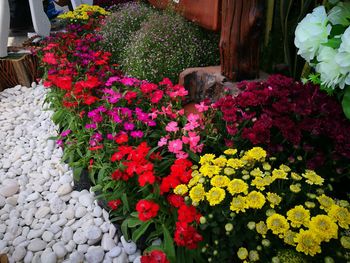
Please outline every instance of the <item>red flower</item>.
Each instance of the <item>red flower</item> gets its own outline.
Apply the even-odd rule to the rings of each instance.
[[[141,257],[141,263],[169,263],[168,259],[167,258],[165,253],[159,250],[153,250],[152,252],[148,253],[145,255]]]
[[[119,199],[115,199],[117,200],[112,200],[108,202],[108,206],[113,210],[119,209],[118,208],[121,203],[121,200]]]
[[[119,179],[126,181],[131,177],[132,176],[130,176],[126,173],[118,169],[114,171],[111,176],[113,180],[121,180]]]
[[[158,204],[148,200],[141,200],[137,203],[136,208],[137,212],[138,210],[138,216],[141,221],[147,221],[152,218],[154,218],[157,214],[159,209],[159,205]]]
[[[115,140],[116,143],[121,144],[128,142],[128,135],[126,133],[122,133],[116,137]]]
[[[193,249],[197,248],[199,242],[203,241],[203,237],[199,234],[195,228],[183,222],[177,222],[176,224],[176,228],[174,238],[174,240],[178,246],[184,246],[188,248],[189,249]]]
[[[199,214],[194,206],[188,206],[184,204],[185,205],[180,206],[180,207],[178,210],[178,221],[186,223],[191,223],[194,221],[198,223],[201,216],[201,214]]]
[[[54,53],[45,53],[44,57],[43,57],[42,61],[48,63],[46,64],[56,65],[58,64],[56,59]]]
[[[155,104],[159,102],[162,98],[164,93],[162,90],[158,90],[156,91],[152,94],[151,101],[151,102]]]
[[[71,90],[72,86],[72,77],[70,76],[65,76],[61,77],[57,77],[56,81],[53,83],[59,88],[65,90]]]
[[[147,171],[145,172],[140,175],[139,176],[138,181],[141,187],[145,186],[146,183],[153,184],[154,184],[155,180],[155,177],[152,171]]]
[[[167,199],[170,205],[174,207],[178,208],[183,205],[185,205],[185,202],[183,197],[179,195],[171,194],[169,195],[168,195]]]
[[[94,151],[98,150],[103,149],[103,145],[96,145],[98,146],[90,147],[89,148],[90,151]]]

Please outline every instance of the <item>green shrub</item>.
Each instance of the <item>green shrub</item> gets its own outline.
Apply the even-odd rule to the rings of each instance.
[[[147,21],[143,23],[141,29],[134,34],[125,50],[122,66],[125,72],[130,75],[142,79],[146,79],[153,82],[157,82],[166,77],[170,78],[173,82],[177,82],[179,73],[189,67],[193,67],[219,64],[219,35],[215,33],[204,30],[176,14],[167,11],[160,14],[155,14],[149,17]]]
[[[147,5],[134,2],[127,3],[117,6],[117,8],[106,20],[104,25],[102,26],[101,31],[103,38],[101,42],[101,46],[104,50],[112,53],[111,61],[114,63],[121,63],[121,55],[125,47],[129,44],[130,40],[130,36],[135,32],[140,29],[141,23],[147,19],[150,16],[156,12],[156,11]]]

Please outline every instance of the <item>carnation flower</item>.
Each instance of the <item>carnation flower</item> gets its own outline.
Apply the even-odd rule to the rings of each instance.
[[[141,263],[169,263],[169,261],[166,256],[166,254],[162,251],[158,250],[154,250],[141,257]]]
[[[295,32],[295,40],[294,42],[297,48],[299,48],[298,53],[300,55],[307,61],[310,62],[315,56],[319,48],[322,43],[326,43],[331,30],[331,25],[328,25],[328,20],[325,8],[324,6],[320,6],[315,8],[312,13],[307,15],[298,25]]]
[[[138,211],[138,216],[141,221],[147,221],[156,216],[158,212],[159,208],[159,205],[151,201],[147,200],[141,200],[137,203],[136,207],[137,213]]]

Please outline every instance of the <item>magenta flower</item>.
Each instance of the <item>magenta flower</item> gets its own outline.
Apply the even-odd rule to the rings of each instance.
[[[107,139],[110,140],[114,140],[114,138],[113,134],[107,134]]]
[[[87,129],[96,129],[97,127],[96,123],[89,123],[91,124],[86,124],[85,127]]]
[[[137,131],[133,131],[130,133],[131,137],[136,138],[142,138],[144,134],[143,133],[142,131],[138,130]]]
[[[166,131],[169,132],[177,132],[179,130],[178,125],[178,123],[174,121],[173,121],[169,123],[168,123],[166,127],[165,128]]]
[[[110,77],[105,84],[105,86],[112,86],[113,82],[119,81],[120,79],[120,77],[114,76],[115,77]]]
[[[130,131],[134,130],[135,126],[133,123],[129,123],[127,122],[125,123],[124,124],[124,128],[126,131]]]
[[[60,139],[56,141],[56,143],[59,147],[63,147],[63,140]]]
[[[179,139],[175,139],[177,140],[169,141],[168,146],[168,150],[173,153],[177,154],[178,153],[182,150],[183,146],[183,144],[181,140]]]
[[[133,86],[134,84],[134,83],[138,82],[138,80],[134,78],[125,77],[119,81],[124,85],[129,86]]]
[[[61,137],[64,137],[68,136],[71,132],[71,130],[67,129],[69,130],[66,130],[61,133]]]

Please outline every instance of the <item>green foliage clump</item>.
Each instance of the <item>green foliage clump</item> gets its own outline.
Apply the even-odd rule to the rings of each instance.
[[[146,79],[153,82],[157,82],[166,77],[170,78],[173,82],[177,82],[178,78],[180,72],[189,67],[195,67],[219,64],[219,35],[205,30],[184,19],[184,18],[174,13],[168,11],[161,14],[155,14],[149,17],[147,21],[143,23],[141,29],[134,34],[130,39],[130,44],[126,47],[122,65],[125,72],[130,75],[142,79]]]
[[[142,23],[150,16],[156,12],[154,9],[144,4],[133,2],[128,3],[117,6],[117,8],[106,20],[104,25],[102,26],[101,31],[103,38],[104,39],[100,42],[102,49],[111,53],[112,53],[111,61],[114,63],[120,63],[122,54],[124,49],[130,42],[130,38],[136,31],[140,29]]]

